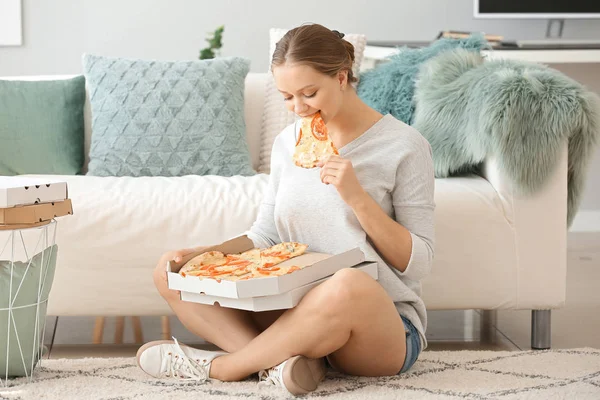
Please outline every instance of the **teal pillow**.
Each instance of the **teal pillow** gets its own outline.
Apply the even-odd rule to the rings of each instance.
[[[80,173],[84,162],[84,126],[85,80],[82,75],[71,79],[46,81],[18,81],[0,80],[0,175],[43,174],[74,175]]]
[[[13,263],[7,260],[0,260],[0,328],[0,378],[22,376],[30,376],[37,362],[42,343],[42,335],[46,315],[47,303],[55,272],[57,252],[57,246],[53,245],[33,256],[30,263],[18,261]],[[8,312],[9,302],[12,303],[12,316]],[[12,297],[11,295],[11,282],[12,280]],[[6,363],[8,358],[8,370]]]
[[[103,176],[159,176],[214,175],[226,176],[241,175],[254,175],[246,137],[244,117],[244,87],[249,68],[249,60],[235,57],[196,61],[150,61],[103,57],[94,55],[83,55],[84,72],[87,80],[92,110],[92,135],[88,175]]]

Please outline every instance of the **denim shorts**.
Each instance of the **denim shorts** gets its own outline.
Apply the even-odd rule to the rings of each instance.
[[[414,364],[417,360],[421,351],[421,341],[419,333],[412,323],[408,319],[403,316],[401,316],[405,326],[406,338],[406,357],[402,368],[399,373],[403,373],[408,371]]]

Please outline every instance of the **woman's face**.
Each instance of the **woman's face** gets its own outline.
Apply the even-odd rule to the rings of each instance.
[[[332,119],[338,112],[343,102],[343,92],[340,88],[345,84],[346,76],[346,72],[341,72],[338,77],[331,77],[321,73],[309,66],[303,65],[286,64],[272,68],[277,89],[281,92],[287,108],[299,116],[304,117],[308,116],[320,111],[323,118],[326,123]]]

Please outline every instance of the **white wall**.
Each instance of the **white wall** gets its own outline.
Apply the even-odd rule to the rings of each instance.
[[[590,89],[600,94],[600,62],[593,64],[574,64],[550,65],[554,68],[577,80]],[[582,198],[582,203],[580,209],[587,210],[597,210],[599,214],[596,218],[600,218],[600,145],[590,163],[590,175],[588,180],[586,189]],[[597,230],[600,231],[600,225]]]
[[[441,29],[476,30],[503,35],[508,39],[543,39],[545,32],[546,20],[477,20],[472,17],[473,0],[389,0],[365,2],[361,0],[306,0],[300,1],[262,0],[220,0],[204,1],[182,0],[23,0],[23,47],[0,47],[0,76],[81,73],[81,57],[84,52],[113,56],[153,59],[196,59],[200,49],[205,47],[205,36],[219,25],[225,25],[223,56],[236,55],[249,58],[252,62],[252,71],[268,71],[268,30],[272,27],[290,28],[305,22],[317,22],[346,33],[357,32],[366,34],[369,40],[394,40],[427,41],[433,39]],[[600,39],[600,20],[568,20],[565,25],[564,37],[572,39]],[[600,211],[600,150],[595,158],[581,209]],[[578,70],[566,66],[565,72],[600,92],[600,79],[597,72],[588,66]]]
[[[221,24],[225,25],[223,55],[238,55],[252,59],[252,71],[266,71],[268,59],[268,28],[273,27],[289,28],[305,22],[318,22],[338,31],[365,33],[370,40],[432,40],[442,29],[481,30],[510,38],[529,39],[544,38],[546,20],[477,20],[472,17],[472,0],[388,0],[367,2],[356,0],[306,0],[300,1],[262,0],[214,0],[210,1],[176,0],[23,0],[23,47],[0,47],[0,75],[76,73],[81,72],[81,53],[86,52],[117,56],[159,59],[195,59],[205,43],[206,34]],[[600,38],[600,20],[566,21],[565,38]]]

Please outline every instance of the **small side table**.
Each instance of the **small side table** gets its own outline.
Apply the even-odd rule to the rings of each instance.
[[[56,219],[35,224],[21,225],[0,225],[0,328],[0,386],[4,386],[10,377],[27,377],[31,382],[35,367],[42,360],[46,314],[48,298],[56,266],[57,248],[55,244],[57,225]]]

